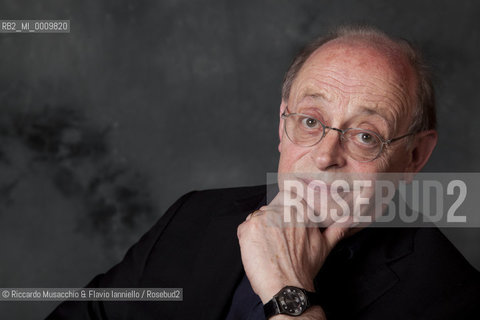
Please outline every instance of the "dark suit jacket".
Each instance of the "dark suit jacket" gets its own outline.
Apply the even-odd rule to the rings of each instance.
[[[223,319],[227,314],[234,291],[242,277],[243,271],[236,231],[237,227],[265,198],[265,186],[212,190],[189,193],[180,198],[152,228],[127,253],[123,260],[107,272],[96,277],[89,283],[88,287],[180,287],[184,289],[182,302],[64,302],[46,319]],[[328,319],[480,319],[480,284],[479,275],[444,236],[435,228],[368,228],[343,241],[332,251],[317,277],[315,283]]]

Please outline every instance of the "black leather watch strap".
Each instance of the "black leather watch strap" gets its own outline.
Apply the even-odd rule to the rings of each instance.
[[[316,293],[307,291],[306,290],[304,291],[307,297],[309,302],[309,306],[313,306],[316,305],[320,306],[321,305],[319,296]]]
[[[268,319],[273,316],[281,313],[280,312],[280,311],[277,303],[275,299],[271,299],[271,300],[267,302],[264,306],[264,310],[265,318]]]

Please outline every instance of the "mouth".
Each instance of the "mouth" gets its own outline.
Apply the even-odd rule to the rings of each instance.
[[[334,191],[339,195],[343,195],[349,191],[353,190],[351,184],[347,181],[343,181],[344,185],[339,185],[335,182],[339,180],[336,180],[327,182],[322,180],[316,179],[312,179],[304,177],[297,177],[298,180],[302,182],[305,186],[307,190],[309,189],[315,192],[324,192],[330,194]]]
[[[307,188],[312,190],[315,191],[326,192],[330,193],[331,189],[331,184],[327,184],[327,183],[321,180],[317,180],[305,178],[299,178],[299,179]]]

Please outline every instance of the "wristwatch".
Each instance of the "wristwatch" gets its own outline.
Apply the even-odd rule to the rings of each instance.
[[[283,314],[293,316],[298,316],[304,313],[311,305],[319,305],[319,300],[315,293],[307,291],[304,289],[292,286],[286,286],[279,291],[272,299],[263,306],[264,308],[265,318],[268,319],[274,315]]]

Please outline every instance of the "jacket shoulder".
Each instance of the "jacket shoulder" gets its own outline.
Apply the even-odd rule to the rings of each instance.
[[[267,188],[267,185],[258,185],[254,186],[248,186],[227,188],[209,189],[197,191],[194,191],[192,195],[189,199],[189,201],[198,202],[213,202],[222,204],[226,204],[234,202],[243,201],[247,201],[252,198],[265,196]]]

